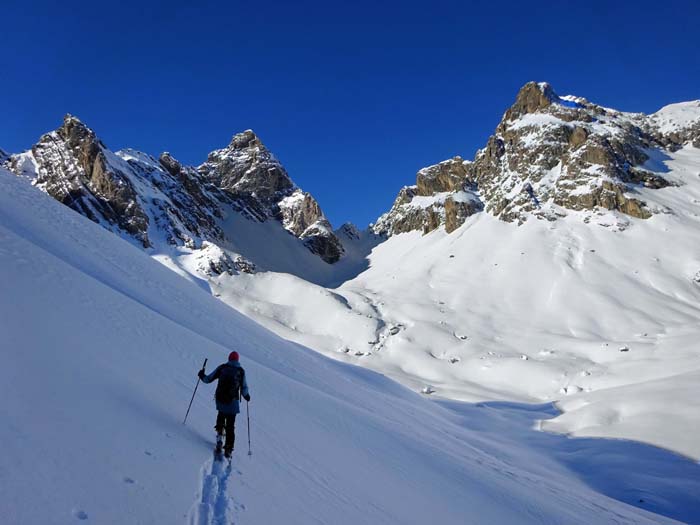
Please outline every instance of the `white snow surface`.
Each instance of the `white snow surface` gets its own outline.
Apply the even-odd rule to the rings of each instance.
[[[414,196],[411,201],[403,205],[408,208],[413,207],[425,209],[437,204],[440,205],[444,205],[445,201],[450,198],[455,202],[465,203],[478,201],[477,197],[472,192],[462,191],[454,191],[450,192],[441,192],[428,196]]]
[[[2,337],[0,456],[0,513],[4,523],[337,523],[642,524],[698,521],[698,465],[657,448],[606,440],[574,440],[533,430],[536,421],[554,415],[549,405],[439,403],[413,392],[374,372],[334,361],[270,333],[151,258],[137,248],[48,197],[26,181],[0,169],[0,330]],[[253,398],[250,407],[253,455],[248,458],[244,417],[239,417],[236,453],[231,469],[211,462],[214,414],[211,386],[201,384],[186,426],[181,423],[203,358],[209,357],[209,371],[234,348],[242,354]],[[347,293],[364,282],[360,300],[370,298],[373,283],[392,281],[377,252],[364,280],[347,283]],[[677,298],[674,312],[658,312],[661,317],[693,316],[693,308],[685,297]],[[426,295],[427,309],[418,304],[387,308],[400,318],[404,311],[430,312],[436,296]],[[408,237],[399,236],[396,243],[383,245],[411,260]],[[420,287],[423,293],[447,276],[436,270]],[[460,242],[437,235],[424,238],[436,248]],[[464,250],[451,262],[470,274]],[[416,316],[400,337],[417,337]],[[331,292],[309,285],[308,289],[332,299]],[[408,356],[408,368],[428,361]],[[476,324],[463,327],[470,337],[478,333]],[[632,346],[629,355],[649,350]],[[668,375],[680,360],[669,360]],[[509,340],[513,331],[504,330],[503,341]]]
[[[672,104],[665,106],[655,113],[649,117],[659,129],[664,134],[683,130],[700,123],[700,100],[691,101]]]
[[[700,247],[700,150],[688,146],[674,153],[651,150],[646,168],[660,173],[675,184],[661,190],[638,189],[652,208],[667,211],[644,221],[609,211],[571,212],[554,222],[532,219],[521,226],[502,222],[484,213],[470,217],[462,227],[448,236],[442,229],[423,236],[418,232],[396,235],[372,249],[366,270],[332,290],[291,275],[271,272],[210,279],[210,286],[218,297],[280,335],[332,357],[381,372],[417,392],[432,391],[432,396],[467,401],[554,402],[565,414],[541,424],[543,429],[583,436],[601,436],[640,440],[700,459],[700,442],[695,437],[700,429]]]

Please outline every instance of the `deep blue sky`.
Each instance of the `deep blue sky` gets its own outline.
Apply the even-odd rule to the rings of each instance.
[[[700,7],[698,0],[535,2],[508,1],[460,2],[380,2],[229,1],[188,6],[173,2],[25,2],[0,5],[0,147],[13,153],[27,148],[43,133],[59,126],[63,113],[72,112],[93,128],[112,150],[130,146],[155,155],[166,149],[185,163],[200,164],[210,150],[225,146],[235,132],[251,127],[282,161],[297,184],[314,194],[336,227],[347,219],[364,226],[389,208],[400,186],[414,183],[416,170],[457,154],[469,158],[483,145],[520,88],[527,80],[548,80],[560,94],[574,93],[606,106],[649,113],[668,103],[700,98],[700,56],[697,36]]]

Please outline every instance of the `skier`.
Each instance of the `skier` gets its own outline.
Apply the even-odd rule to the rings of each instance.
[[[229,354],[228,362],[217,367],[211,374],[206,375],[203,367],[198,373],[198,377],[206,384],[218,380],[215,396],[217,410],[218,412],[215,429],[217,433],[216,453],[221,454],[223,435],[225,432],[225,443],[223,447],[225,457],[230,459],[234,448],[235,432],[234,428],[236,415],[240,412],[239,400],[241,396],[247,401],[251,401],[244,369],[240,364],[238,352],[234,351]]]

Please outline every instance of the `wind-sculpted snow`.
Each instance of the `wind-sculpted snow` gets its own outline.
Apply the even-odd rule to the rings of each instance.
[[[644,476],[633,474],[650,470],[644,455],[616,451],[607,479],[636,477],[643,481],[633,492],[616,493],[602,484],[586,458],[601,458],[594,449],[576,456],[582,463],[574,467],[549,449],[522,439],[528,431],[509,426],[506,419],[478,416],[479,408],[465,418],[457,409],[436,404],[373,372],[334,361],[275,336],[153,260],[142,251],[43,194],[24,180],[0,170],[0,322],[3,337],[0,388],[2,397],[0,513],[6,523],[189,523],[205,515],[208,522],[291,523],[351,523],[632,524],[673,523],[673,518],[689,519],[691,493],[697,493],[697,465],[690,462],[672,463],[672,472]],[[201,385],[186,427],[181,421],[205,355],[215,364],[235,348],[240,352],[250,380],[254,457],[241,454],[244,425],[238,424],[239,443],[230,474],[205,470],[212,456],[214,411],[210,390]],[[664,489],[662,476],[688,478],[672,493]]]

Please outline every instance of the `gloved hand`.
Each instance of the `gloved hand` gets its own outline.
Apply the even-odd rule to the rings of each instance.
[[[249,394],[247,394],[243,396],[246,401],[249,402],[251,398]]]
[[[198,372],[198,376],[200,379],[204,379],[205,375],[205,373],[204,369],[202,369]]]

